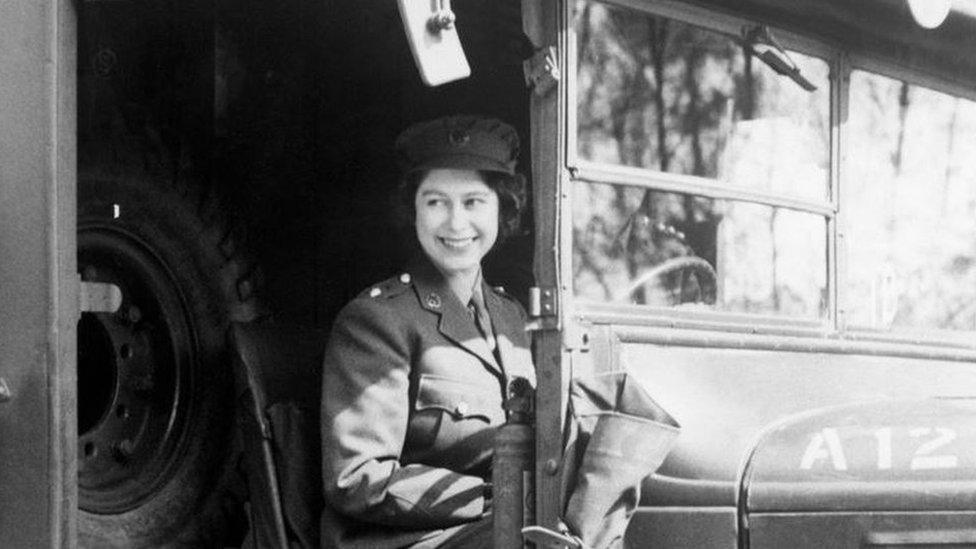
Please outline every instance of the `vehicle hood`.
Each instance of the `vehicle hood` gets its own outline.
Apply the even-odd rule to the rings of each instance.
[[[976,398],[931,398],[918,400],[890,400],[824,408],[785,418],[763,432],[745,460],[739,485],[739,501],[749,512],[895,510],[976,510]]]

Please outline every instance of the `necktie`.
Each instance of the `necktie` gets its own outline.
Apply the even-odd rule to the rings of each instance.
[[[472,295],[468,307],[473,316],[478,329],[481,334],[488,344],[490,350],[494,352],[496,347],[496,341],[492,331],[491,322],[484,301],[483,295],[479,291],[475,291]]]

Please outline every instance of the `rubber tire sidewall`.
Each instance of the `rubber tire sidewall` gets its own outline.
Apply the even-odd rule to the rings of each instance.
[[[106,547],[217,546],[223,533],[221,491],[218,485],[232,463],[233,383],[226,337],[230,319],[249,316],[249,304],[239,298],[239,283],[247,275],[245,265],[222,251],[221,244],[227,237],[225,227],[203,221],[199,213],[206,209],[201,201],[190,193],[180,193],[168,186],[130,176],[78,175],[78,219],[79,247],[84,232],[98,226],[119,227],[144,243],[168,269],[184,300],[186,317],[190,325],[195,362],[191,366],[191,388],[186,432],[169,480],[150,500],[138,507],[116,515],[100,515],[78,509],[79,545],[83,547]]]

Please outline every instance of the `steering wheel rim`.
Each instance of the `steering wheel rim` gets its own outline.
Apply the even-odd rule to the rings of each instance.
[[[676,271],[694,274],[699,286],[700,302],[709,305],[715,304],[717,297],[717,275],[712,265],[702,258],[695,256],[681,256],[668,259],[641,274],[614,298],[616,302],[625,303],[631,303],[631,296],[640,289],[644,288],[647,283],[653,280],[661,278]],[[683,290],[687,275],[682,278],[681,289]]]

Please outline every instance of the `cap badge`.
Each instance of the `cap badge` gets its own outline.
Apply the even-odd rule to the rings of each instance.
[[[436,309],[441,307],[441,297],[436,293],[431,292],[426,299],[427,306]]]
[[[451,145],[457,147],[461,147],[467,145],[470,141],[470,135],[468,132],[461,130],[453,130],[448,135],[448,139]]]

